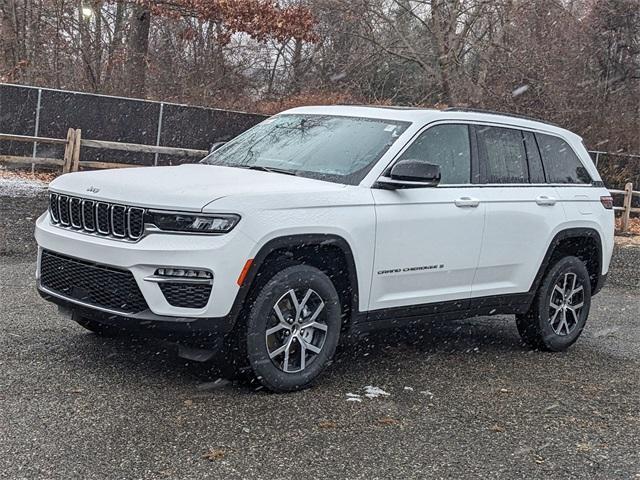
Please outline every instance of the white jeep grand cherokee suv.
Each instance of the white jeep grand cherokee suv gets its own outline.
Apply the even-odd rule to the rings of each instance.
[[[198,338],[198,345],[227,352],[273,391],[290,391],[308,386],[330,363],[341,335],[409,324],[418,319],[453,319],[486,314],[514,314],[521,337],[534,348],[561,351],[576,341],[585,325],[592,296],[603,286],[612,253],[614,222],[611,200],[579,136],[550,124],[520,117],[459,109],[442,110],[331,106],[292,109],[268,119],[217,149],[199,164],[75,173],[59,177],[50,184],[50,209],[37,220],[36,235],[39,246],[37,278],[39,292],[88,329],[101,334],[134,329],[165,336]]]

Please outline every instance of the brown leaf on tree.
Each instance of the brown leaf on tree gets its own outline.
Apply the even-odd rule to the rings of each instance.
[[[310,9],[302,5],[294,5],[282,6],[279,2],[271,0],[175,0],[171,2],[166,2],[162,0],[138,0],[135,2],[149,9],[153,14],[171,18],[192,17],[202,21],[211,21],[220,25],[223,32],[234,33],[243,32],[262,42],[269,39],[273,39],[283,42],[291,38],[314,43],[318,39],[314,30],[315,20]],[[222,34],[218,37],[223,41],[230,38]]]

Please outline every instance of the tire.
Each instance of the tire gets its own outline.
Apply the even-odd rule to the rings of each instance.
[[[107,338],[111,338],[116,337],[122,332],[115,327],[108,325],[103,324],[85,317],[76,317],[74,316],[73,320],[86,329],[94,333],[99,336]]]
[[[309,387],[332,361],[339,339],[341,327],[341,305],[335,288],[328,276],[318,269],[307,265],[287,266],[273,275],[259,290],[246,315],[245,336],[246,355],[251,370],[260,383],[273,392],[287,392],[299,390]]]
[[[570,256],[560,259],[549,269],[543,278],[529,310],[525,315],[516,315],[516,322],[519,333],[524,342],[535,349],[558,352],[565,350],[577,341],[584,328],[590,310],[591,292],[591,285],[589,275],[584,263],[576,257]]]

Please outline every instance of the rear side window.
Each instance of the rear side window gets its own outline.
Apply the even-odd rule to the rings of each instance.
[[[478,150],[481,161],[480,170],[483,183],[529,183],[529,176],[526,153],[522,132],[518,130],[505,128],[485,126],[477,126],[476,131]]]
[[[572,184],[587,184],[592,182],[590,175],[571,147],[561,138],[550,135],[535,133],[542,159],[548,183]]]
[[[440,166],[441,174],[440,185],[453,184],[470,184],[471,160],[471,153],[468,126],[457,124],[445,124],[432,127],[420,134],[401,156],[398,160],[413,159]]]

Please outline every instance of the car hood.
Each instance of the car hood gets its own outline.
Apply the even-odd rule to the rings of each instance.
[[[237,168],[196,164],[168,167],[146,167],[72,173],[58,177],[50,185],[51,190],[60,193],[102,201],[155,208],[200,211],[209,203],[223,197],[246,194],[337,190],[343,188],[343,185],[290,175]]]

